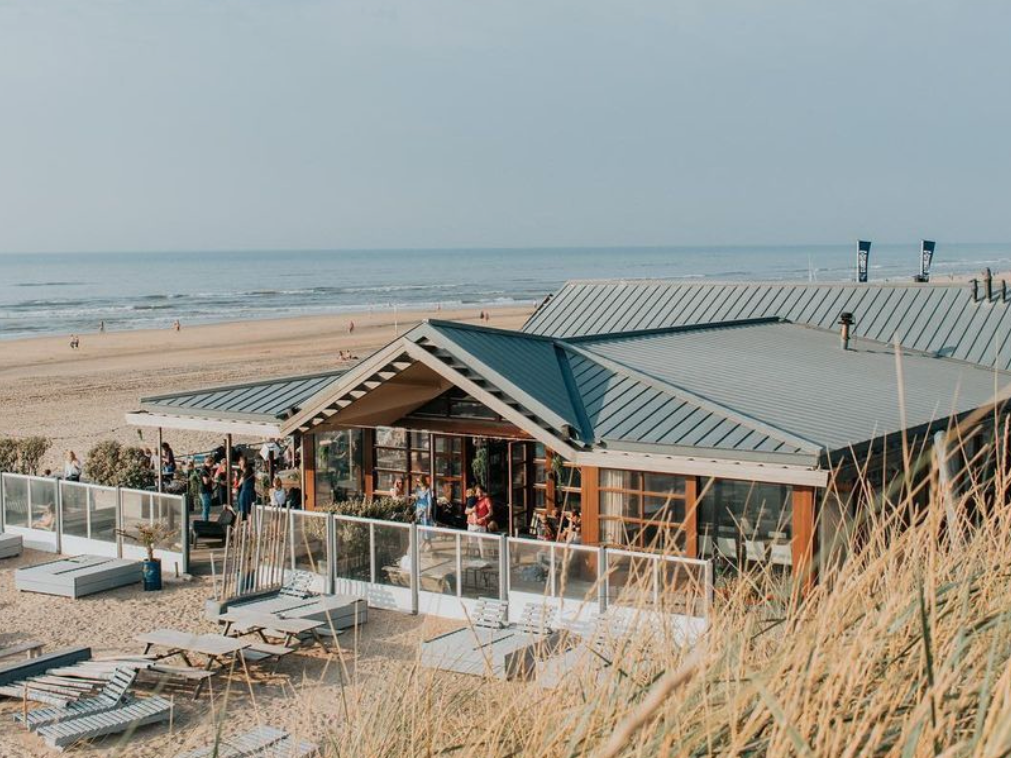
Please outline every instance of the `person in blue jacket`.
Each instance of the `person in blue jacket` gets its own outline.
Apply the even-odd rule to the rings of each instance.
[[[237,502],[239,511],[243,519],[248,518],[251,513],[256,498],[255,485],[255,476],[252,464],[247,463],[244,468],[238,491]]]

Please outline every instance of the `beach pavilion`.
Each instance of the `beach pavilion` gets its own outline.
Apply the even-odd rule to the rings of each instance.
[[[496,520],[513,534],[527,533],[540,513],[552,520],[579,511],[583,543],[778,564],[808,577],[830,555],[858,512],[903,465],[902,444],[939,454],[956,477],[966,456],[981,466],[993,465],[991,431],[1004,411],[1004,388],[1011,380],[1011,319],[1005,287],[925,284],[730,284],[629,281],[570,283],[537,310],[519,332],[433,320],[422,323],[346,371],[148,398],[127,418],[133,424],[295,438],[301,447],[306,508],[312,509],[350,498],[391,495],[398,479],[412,486],[426,474],[447,512],[459,509],[467,485],[482,482],[497,505]]]

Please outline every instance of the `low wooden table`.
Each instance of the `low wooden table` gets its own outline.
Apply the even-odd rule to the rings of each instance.
[[[216,665],[224,666],[222,659],[250,646],[250,642],[245,642],[237,639],[216,634],[203,634],[197,635],[170,629],[162,629],[136,636],[136,640],[146,645],[144,655],[148,654],[153,646],[168,648],[168,652],[156,656],[159,661],[179,654],[188,666],[193,666],[188,654],[200,654],[209,658],[205,669],[210,670]]]
[[[312,634],[314,640],[323,647],[323,643],[318,630],[325,625],[325,622],[310,619],[292,618],[282,618],[266,613],[234,609],[219,616],[218,620],[226,623],[223,634],[227,636],[236,629],[244,630],[235,637],[245,634],[258,634],[264,642],[268,644],[267,631],[276,631],[284,635],[284,645],[289,646],[307,632]]]

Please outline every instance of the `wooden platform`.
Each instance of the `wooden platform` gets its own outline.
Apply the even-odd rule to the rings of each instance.
[[[66,558],[15,570],[15,587],[19,590],[75,598],[141,582],[142,576],[142,564],[137,561],[86,555]]]
[[[0,533],[0,559],[19,556],[22,552],[23,548],[23,539],[21,535],[6,533]]]

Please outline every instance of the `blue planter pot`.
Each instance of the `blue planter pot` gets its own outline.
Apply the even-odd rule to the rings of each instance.
[[[143,565],[143,587],[144,591],[160,591],[162,587],[161,563],[159,559],[151,561],[144,560]]]

